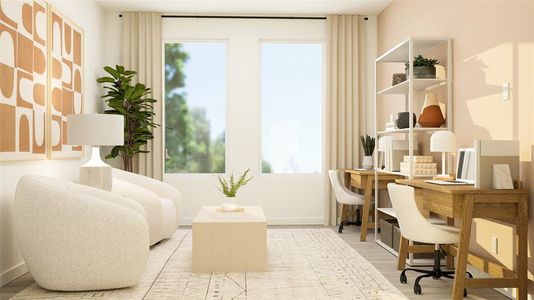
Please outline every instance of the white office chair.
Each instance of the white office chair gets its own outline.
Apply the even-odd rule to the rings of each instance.
[[[347,188],[343,183],[340,175],[337,170],[328,170],[329,176],[337,202],[343,205],[364,205],[364,196],[359,194],[354,193]],[[342,219],[339,226],[338,233],[341,234],[345,225],[354,225],[358,226],[361,225],[361,220],[360,222],[358,218],[355,222],[343,220],[343,214]],[[357,210],[357,216],[359,216],[359,210]]]
[[[418,208],[415,201],[415,195],[413,187],[390,183],[388,186],[388,191],[399,225],[402,236],[409,240],[422,243],[435,244],[434,257],[434,264],[432,270],[426,270],[410,268],[404,269],[400,276],[400,283],[407,283],[406,271],[413,271],[424,274],[417,277],[414,284],[414,294],[421,294],[422,289],[419,283],[422,278],[429,277],[436,279],[443,277],[453,279],[454,271],[445,271],[441,270],[440,252],[440,244],[457,244],[459,239],[459,229],[457,228],[444,225],[438,225],[430,223],[421,213]],[[471,274],[467,271],[467,275],[472,278]],[[464,297],[468,291],[464,289]]]

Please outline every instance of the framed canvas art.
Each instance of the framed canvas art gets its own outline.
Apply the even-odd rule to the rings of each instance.
[[[49,59],[51,67],[49,97],[50,97],[49,114],[50,158],[75,158],[83,156],[82,146],[67,145],[67,115],[72,114],[80,114],[83,110],[83,47],[84,39],[83,30],[69,19],[65,17],[52,6],[50,9],[50,36]]]
[[[34,1],[0,1],[0,143],[0,161],[42,159],[47,158],[46,133],[47,107],[47,41],[47,4],[43,1],[36,0]]]

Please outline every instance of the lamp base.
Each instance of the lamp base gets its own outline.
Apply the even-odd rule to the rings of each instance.
[[[112,187],[112,168],[101,160],[100,155],[100,151],[99,147],[92,147],[91,157],[89,161],[85,164],[80,167],[80,176],[79,180],[81,184],[89,186],[108,191],[111,191]]]

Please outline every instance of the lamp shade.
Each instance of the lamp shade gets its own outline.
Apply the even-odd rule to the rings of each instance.
[[[430,152],[456,152],[457,148],[456,136],[453,132],[449,131],[438,131],[433,133],[430,139]]]
[[[72,114],[67,116],[67,144],[74,145],[110,146],[120,145],[124,145],[124,117],[120,115],[104,114]]]

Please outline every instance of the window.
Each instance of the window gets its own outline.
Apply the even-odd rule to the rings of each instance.
[[[166,173],[225,173],[225,111],[226,89],[226,47],[224,42],[186,42],[184,43],[165,43],[165,92],[165,140],[166,150],[165,169]]]
[[[262,173],[322,173],[323,133],[323,119],[322,115],[323,99],[323,48],[321,43],[261,43],[261,85],[262,119]]]

